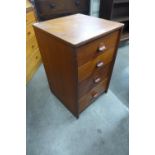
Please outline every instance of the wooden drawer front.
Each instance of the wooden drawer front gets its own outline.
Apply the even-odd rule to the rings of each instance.
[[[79,107],[80,113],[82,111],[95,99],[103,92],[106,90],[107,83],[107,79],[103,81],[97,85],[97,86],[92,89],[87,93],[79,99]]]
[[[78,68],[78,81],[80,82],[85,79],[91,76],[91,74],[95,71],[97,71],[101,69],[105,65],[109,63],[113,60],[114,48],[109,49],[106,53],[105,51],[105,53],[98,56],[93,60],[89,61],[85,64],[79,67]],[[101,64],[100,66],[98,65]]]
[[[87,62],[88,61],[93,59],[97,56],[103,53],[104,53],[108,52],[110,48],[114,48],[116,45],[119,32],[120,31],[116,31],[112,33],[111,33],[106,36],[105,36],[102,38],[96,40],[90,43],[88,43],[88,44],[78,48],[77,52],[78,66],[80,66]],[[100,51],[99,53],[99,47],[103,49],[103,51]],[[105,48],[105,49],[102,48],[106,47]]]
[[[80,12],[82,9],[82,11],[87,10],[89,10],[89,0],[38,0],[36,4],[38,9],[39,15],[44,19],[49,18],[50,20],[50,16],[52,18],[57,15],[60,16],[62,16],[62,14],[69,14],[73,12]]]
[[[66,12],[67,11],[66,7],[68,4],[69,3],[63,2],[61,1],[63,0],[47,0],[41,1],[43,0],[38,0],[38,10],[41,15],[49,15],[62,12]]]
[[[90,0],[69,0],[69,1],[68,5],[69,3],[68,8],[70,10],[76,11],[85,10],[89,10],[89,6]]]
[[[26,30],[26,40],[30,40],[31,38],[35,36],[34,30],[33,29],[32,24],[28,24],[30,25],[27,25]]]
[[[79,97],[80,97],[86,93],[101,82],[108,78],[110,73],[112,64],[110,63],[104,66],[104,67],[97,71],[93,72],[93,74],[91,76],[84,80],[79,83]]]
[[[26,55],[28,58],[31,54],[35,53],[34,52],[38,47],[38,46],[35,36],[34,37],[27,41],[26,44]]]
[[[35,12],[31,11],[27,13],[26,16],[26,23],[27,25],[34,22],[36,20],[35,17],[34,13]]]
[[[26,62],[26,74],[27,78],[26,76],[27,80],[27,81],[31,79],[34,73],[37,69],[41,63],[41,56],[38,48],[36,51],[35,49],[35,53],[34,51],[33,55],[30,55],[32,56],[28,58]]]

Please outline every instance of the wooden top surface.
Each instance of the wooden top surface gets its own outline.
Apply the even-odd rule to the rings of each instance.
[[[77,46],[85,43],[93,39],[101,36],[107,34],[107,33],[120,28],[121,26],[122,28],[124,24],[107,20],[102,19],[94,17],[81,14],[74,14],[76,15],[72,15],[55,19],[45,21],[36,23],[34,23],[34,27],[36,27],[64,41],[74,46]]]
[[[29,12],[33,10],[33,7],[31,3],[27,0],[26,1],[26,12]]]

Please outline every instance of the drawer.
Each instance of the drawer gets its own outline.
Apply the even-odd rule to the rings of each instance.
[[[81,10],[89,10],[89,0],[43,0],[45,1],[41,0],[37,0],[39,1],[37,2],[39,14],[42,16],[47,16],[51,15],[53,17],[54,14],[60,14],[60,15],[64,13],[68,13],[72,11],[75,12],[79,12]]]
[[[27,25],[26,30],[26,40],[30,40],[31,38],[35,36],[34,30],[33,29],[32,24],[28,24],[30,25]]]
[[[27,40],[26,45],[26,57],[28,57],[32,54],[34,53],[34,52],[38,47],[37,41],[35,36],[34,36],[29,40]]]
[[[35,51],[32,56],[31,54],[31,57],[27,58],[26,63],[26,77],[27,81],[31,79],[34,73],[38,68],[41,63],[41,56],[38,48],[36,51],[35,49]]]
[[[98,85],[99,83],[103,81],[109,77],[112,65],[111,63],[110,63],[106,65],[101,69],[97,71],[94,71],[92,75],[86,79],[80,82],[79,85],[79,97],[80,97],[86,93],[94,87]]]
[[[68,8],[69,10],[78,11],[85,10],[89,10],[89,6],[90,0],[69,0],[69,1],[68,5],[69,3]]]
[[[80,112],[84,110],[89,104],[97,98],[100,94],[106,90],[108,80],[107,79],[105,80],[100,83],[95,87],[92,89],[87,93],[79,99],[79,110]]]
[[[38,3],[37,1],[39,8],[38,6],[38,10],[41,16],[45,15],[49,15],[62,12],[66,12],[67,11],[66,6],[67,8],[68,3],[63,2],[58,0],[47,0],[41,1],[43,0],[38,0]]]
[[[77,51],[78,66],[80,66],[87,62],[88,61],[94,59],[96,56],[106,52],[110,49],[108,48],[115,48],[116,45],[119,32],[120,31],[116,31],[114,32],[109,34],[101,38],[89,43],[88,44],[78,48]]]
[[[36,19],[35,20],[35,15],[33,11],[29,11],[31,12],[26,13],[26,23],[27,25],[34,22]]]
[[[109,49],[104,53],[100,55],[99,55],[93,60],[88,61],[88,62],[83,65],[79,67],[78,68],[78,81],[80,82],[85,79],[89,77],[94,71],[97,71],[103,68],[106,64],[110,63],[113,59],[115,49],[114,48],[110,48],[112,49]]]

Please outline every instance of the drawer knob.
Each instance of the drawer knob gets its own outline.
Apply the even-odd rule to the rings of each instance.
[[[32,32],[28,32],[28,35],[32,34],[30,33]]]
[[[100,62],[98,62],[96,66],[99,68],[103,66],[104,64],[104,62],[102,61]]]
[[[53,9],[56,7],[56,4],[54,3],[50,3],[49,6],[52,10]]]
[[[97,92],[92,94],[92,98],[94,98],[98,97],[98,93]]]
[[[75,5],[78,6],[80,5],[80,0],[75,0]]]
[[[96,78],[94,81],[94,83],[97,83],[101,81],[101,78]]]
[[[98,50],[100,52],[102,52],[106,50],[106,46],[104,45],[103,45],[99,47]]]

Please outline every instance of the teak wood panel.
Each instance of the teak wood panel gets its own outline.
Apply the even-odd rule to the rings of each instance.
[[[110,63],[97,70],[92,73],[89,77],[84,80],[80,82],[79,83],[79,97],[80,97],[86,93],[101,82],[104,81],[104,80],[109,78],[110,71],[112,66],[112,63]]]
[[[77,101],[77,90],[78,92],[77,83],[77,69],[76,71],[77,65],[75,59],[75,53],[73,48],[64,44],[53,37],[39,29],[35,28],[35,32],[37,37],[37,39],[41,53],[44,64],[44,65],[48,80],[51,90],[64,104],[75,116],[78,116]]]
[[[27,40],[26,45],[26,51],[27,49],[26,56],[27,58],[31,56],[35,51],[38,47],[37,41],[35,36],[34,36],[29,40]]]
[[[26,27],[26,40],[30,40],[31,38],[35,36],[34,30],[33,29],[32,24],[28,24]]]
[[[26,74],[27,72],[26,77],[26,81],[29,81],[32,77],[33,75],[36,71],[40,65],[41,63],[41,57],[39,49],[36,49],[31,56],[27,58],[26,63]]]
[[[114,52],[115,52],[115,48],[112,48],[110,49],[104,53],[100,55],[99,55],[95,58],[94,59],[89,61],[83,65],[79,67],[78,68],[78,81],[81,81],[89,77],[92,73],[93,72],[96,70],[99,70],[100,68],[101,67],[97,67],[98,62],[99,63],[103,63],[103,66],[109,63],[113,60]]]
[[[31,11],[27,13],[26,16],[26,22],[27,26],[29,24],[32,24],[35,20],[36,22],[36,20],[35,16],[34,11]]]
[[[41,63],[41,58],[40,51],[39,51],[35,35],[32,25],[32,24],[37,21],[36,20],[35,14],[33,8],[34,7],[28,7],[26,10],[26,83],[31,80],[34,74],[37,70],[39,67]]]
[[[102,93],[106,90],[107,84],[107,79],[101,82],[95,87],[93,88],[87,93],[79,99],[79,112],[81,112],[95,99]]]
[[[108,76],[106,80],[100,82],[96,87],[97,88],[92,88],[92,90],[88,93],[86,94],[88,95],[84,95],[80,98],[79,103],[79,113],[83,111],[87,106],[93,102],[93,100],[97,98],[100,94],[104,92],[106,93],[108,91],[109,85],[111,78],[114,65],[117,53],[118,45],[119,45],[120,37],[122,29],[121,29],[117,32],[119,32],[117,36],[117,40],[115,46],[115,48],[113,54],[113,58],[111,62],[111,66],[109,67]],[[98,88],[102,91],[93,91],[94,89]],[[80,92],[79,93],[79,98],[80,96]],[[92,96],[94,95],[95,97]],[[80,91],[80,89],[78,90]]]
[[[37,23],[34,24],[34,26],[50,34],[54,37],[73,47],[78,47],[85,44],[91,42],[89,41],[93,41],[98,38],[115,31],[116,30],[120,29],[123,25],[123,24],[111,21],[109,21],[101,19],[94,17],[87,16],[82,14],[74,14],[76,15],[72,15],[59,18],[46,21]]]
[[[113,32],[101,38],[97,39],[96,40],[89,43],[78,48],[77,51],[78,66],[82,65],[86,62],[90,60],[95,58],[98,54],[99,55],[103,53],[106,53],[109,49],[113,47],[113,49],[116,45],[117,39],[117,37],[119,33],[119,31],[114,31],[116,32]],[[105,50],[101,51],[101,52],[97,49],[102,46],[105,46]]]

